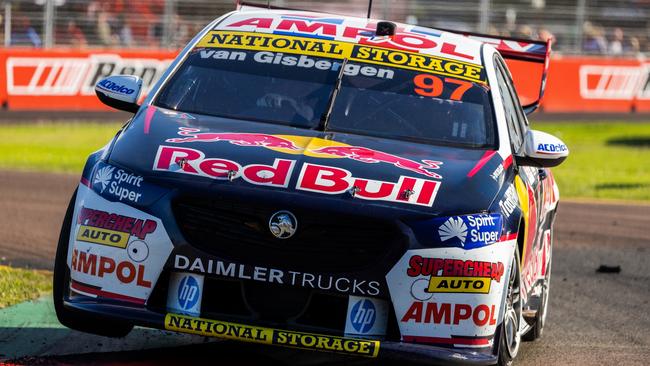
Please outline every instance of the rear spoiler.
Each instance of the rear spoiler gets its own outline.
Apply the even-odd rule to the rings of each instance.
[[[537,110],[544,94],[545,90],[551,51],[552,40],[545,41],[487,35],[475,33],[436,28],[445,31],[462,35],[481,42],[493,45],[508,63],[513,77],[513,82],[518,92],[524,111],[528,115]],[[535,64],[539,65],[536,71],[531,73],[530,70]],[[523,75],[518,75],[517,70],[521,70]],[[533,73],[536,79],[530,80]]]
[[[524,111],[528,115],[537,110],[543,97],[546,85],[551,49],[551,40],[543,41],[488,35],[433,27],[435,29],[457,34],[485,43],[493,45],[507,62]],[[262,2],[235,0],[236,10],[250,10],[247,8],[266,9],[295,10],[309,12],[309,10],[290,8],[272,5],[270,0]],[[368,15],[372,6],[372,0],[369,0]],[[317,11],[321,13],[329,13],[322,11]]]

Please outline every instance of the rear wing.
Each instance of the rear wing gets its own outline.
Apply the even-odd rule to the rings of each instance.
[[[451,30],[444,30],[446,31],[460,34],[472,39],[495,46],[506,62],[510,72],[521,103],[524,110],[527,115],[533,113],[539,106],[544,94],[550,61],[551,47],[551,40],[543,41],[485,35],[476,33],[462,32]]]
[[[433,28],[438,30],[458,34],[474,40],[493,45],[499,52],[505,60],[512,77],[521,104],[527,116],[532,113],[539,107],[544,94],[548,71],[551,49],[551,41],[541,41],[497,36],[439,28]],[[236,9],[243,11],[257,9],[280,9],[284,10],[315,11],[321,13],[330,13],[326,11],[295,9],[272,5],[272,1],[247,1],[235,0]],[[371,12],[372,0],[368,2],[368,16]]]

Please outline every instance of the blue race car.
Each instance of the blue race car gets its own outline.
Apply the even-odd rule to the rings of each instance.
[[[125,336],[135,325],[242,341],[370,357],[405,357],[439,363],[511,365],[523,338],[534,339],[541,335],[547,310],[554,221],[559,195],[550,167],[560,164],[569,154],[565,144],[553,136],[530,129],[526,116],[538,106],[543,90],[550,45],[544,42],[502,39],[369,19],[246,5],[213,21],[187,45],[142,102],[142,80],[136,76],[110,76],[96,84],[97,95],[105,104],[135,114],[105,147],[89,156],[78,187],[71,200],[59,239],[54,278],[54,303],[60,323],[81,331],[115,337]],[[542,67],[538,99],[522,107],[504,59]]]

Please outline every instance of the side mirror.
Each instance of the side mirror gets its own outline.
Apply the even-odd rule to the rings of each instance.
[[[137,76],[129,75],[118,75],[114,76],[110,76],[99,81],[95,86],[95,91],[98,98],[105,104],[116,109],[134,113],[138,112],[139,106],[137,103],[142,89],[142,79]]]
[[[560,139],[550,134],[534,130],[529,130],[525,137],[524,156],[517,156],[516,159],[517,164],[523,166],[546,167],[554,167],[559,165],[569,156],[569,149]]]

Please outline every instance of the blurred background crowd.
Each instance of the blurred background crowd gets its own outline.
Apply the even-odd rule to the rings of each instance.
[[[526,38],[543,39],[554,38],[554,51],[569,54],[626,55],[624,56],[650,54],[650,0],[463,0],[445,1],[419,0],[374,0],[373,16],[422,25]],[[234,9],[234,0],[142,0],[136,1],[116,0],[0,0],[1,37],[6,47],[13,46],[46,47],[63,46],[86,48],[100,47],[109,48],[180,48],[206,24],[219,15]],[[349,14],[365,14],[367,1],[313,1],[271,0],[272,5]]]

